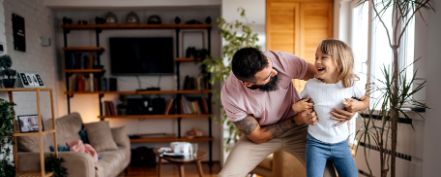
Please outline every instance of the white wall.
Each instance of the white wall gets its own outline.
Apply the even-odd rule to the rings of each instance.
[[[209,16],[213,19],[213,23],[220,13],[219,7],[206,6],[208,7],[160,7],[154,8],[150,7],[138,8],[132,11],[138,14],[142,23],[145,23],[147,18],[151,15],[156,14],[160,16],[163,23],[173,23],[175,17],[178,16],[182,19],[182,23],[191,19],[195,19],[204,22],[205,18]],[[109,50],[108,41],[109,37],[150,37],[154,36],[167,37],[174,37],[176,31],[172,30],[104,30],[100,35],[100,44],[105,50],[100,59],[106,70],[105,77],[111,76],[110,69]],[[117,126],[124,125],[128,126],[129,134],[154,133],[160,132],[177,134],[177,121],[172,119],[162,120],[156,119],[150,120],[140,120],[134,119],[128,120],[114,119],[110,121],[111,126]],[[85,122],[97,121],[99,113],[98,95],[75,95],[71,101],[71,112],[79,112],[82,116]],[[96,16],[104,16],[109,10],[96,9],[94,10],[82,9],[70,10],[60,9],[56,9],[56,16],[57,26],[61,25],[61,19],[65,16],[71,18],[76,22],[79,20],[87,20],[92,24]],[[140,76],[141,84],[141,88],[154,87],[160,87],[164,90],[176,89],[176,77],[173,75],[165,76]],[[68,35],[68,46],[91,46],[95,45],[95,31],[71,31]],[[182,122],[182,128],[181,133],[185,134],[186,131],[192,128],[198,128],[208,134],[208,121],[205,119],[184,119]],[[138,89],[137,80],[135,76],[118,76],[118,90],[134,90]],[[195,76],[199,73],[198,64],[190,63],[183,63],[181,66],[181,88],[185,75]],[[218,120],[213,121],[213,135],[215,139],[213,146],[213,160],[219,160],[219,144],[220,140],[219,131]],[[219,57],[220,41],[217,29],[214,27],[211,33],[211,40],[212,56]],[[117,8],[110,10],[117,15],[119,23],[125,20],[126,14],[130,12],[129,9],[122,9]],[[57,47],[59,52],[58,56],[62,56],[61,48],[63,47],[63,41],[62,32],[58,27],[57,36]],[[163,146],[167,144],[135,144],[136,146],[141,145],[152,147]],[[66,98],[62,98],[62,112],[66,114]],[[105,96],[103,100],[118,100],[117,96]],[[199,143],[201,149],[207,149],[208,143]],[[64,83],[59,86],[62,91],[66,91]],[[204,47],[199,44],[198,48]],[[186,49],[180,49],[181,52]]]
[[[245,23],[249,24],[254,32],[258,33],[259,40],[258,43],[264,50],[265,46],[265,13],[266,9],[265,8],[266,5],[265,0],[239,0],[241,1],[233,0],[222,0],[222,11],[221,13],[223,18],[227,21],[233,21],[237,19],[240,19],[240,15],[237,10],[239,8],[244,8],[247,20]]]
[[[43,5],[40,1],[16,0],[4,0],[3,5],[4,9],[0,13],[1,18],[0,37],[0,42],[6,41],[6,53],[11,56],[13,64],[11,67],[19,72],[36,72],[40,74],[46,86],[53,89],[54,93],[55,109],[55,114],[57,115],[58,102],[57,98],[59,94],[57,87],[58,87],[58,81],[56,77],[56,66],[54,46],[45,47],[40,44],[40,37],[50,38],[53,43],[54,35],[54,28],[52,18],[53,16],[50,10]],[[24,52],[14,50],[13,45],[12,22],[12,12],[25,18],[26,51]],[[34,94],[28,93],[14,94],[14,100],[17,105],[15,110],[17,115],[28,114],[35,114],[36,112]],[[43,94],[42,101],[43,116],[47,118],[50,114],[49,105],[49,100],[47,94]]]
[[[431,12],[428,19],[427,35],[429,36],[426,41],[427,63],[426,65],[427,87],[426,93],[427,103],[432,109],[428,110],[427,112],[425,121],[423,161],[423,171],[422,176],[427,177],[435,177],[440,176],[440,168],[439,164],[441,161],[441,142],[439,137],[441,134],[441,117],[440,119],[441,111],[441,96],[440,92],[441,84],[441,71],[439,67],[441,66],[441,35],[439,34],[441,30],[441,1],[433,2],[436,12]]]

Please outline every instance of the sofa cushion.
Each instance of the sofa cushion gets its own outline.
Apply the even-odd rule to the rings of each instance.
[[[118,145],[116,146],[122,147],[126,146],[127,143],[125,142],[130,141],[127,134],[127,131],[125,126],[120,126],[122,127],[111,128],[111,131],[114,142]]]
[[[114,140],[113,139],[111,131],[108,122],[100,121],[101,122],[96,122],[84,124],[84,128],[86,129],[88,136],[89,141],[90,143],[95,149],[98,152],[109,150],[116,150],[117,146]]]
[[[127,165],[130,158],[128,156],[122,149],[117,149],[119,150],[107,151],[99,153],[100,159],[98,162],[97,167],[98,165],[98,171],[102,170],[104,174],[103,176],[117,176],[120,172],[124,170],[124,169]]]

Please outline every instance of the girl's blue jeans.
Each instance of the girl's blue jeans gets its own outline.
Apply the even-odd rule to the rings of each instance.
[[[332,144],[323,142],[316,139],[308,134],[307,137],[306,149],[306,153],[307,177],[323,177],[324,172],[327,160],[331,161],[334,165],[340,177],[358,177],[358,170],[352,157],[347,141],[343,141],[338,143]]]

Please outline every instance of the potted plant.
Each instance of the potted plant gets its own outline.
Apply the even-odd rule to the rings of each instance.
[[[253,47],[260,48],[257,43],[258,41],[258,34],[253,32],[251,27],[242,21],[247,21],[244,8],[239,8],[238,11],[242,20],[236,20],[232,22],[228,22],[222,18],[217,19],[217,25],[219,29],[223,42],[222,53],[222,58],[209,58],[203,61],[203,65],[206,66],[206,70],[211,74],[210,82],[213,84],[222,85],[224,81],[231,71],[231,61],[235,52],[240,49],[244,47]],[[234,144],[239,137],[239,132],[236,128],[234,124],[227,120],[226,114],[222,113],[223,117],[221,119],[229,133],[226,138],[224,144],[225,142],[228,152],[228,146]],[[215,102],[220,102],[220,95],[217,91],[214,95]]]
[[[403,69],[399,69],[398,57],[403,35],[413,17],[423,9],[433,10],[430,0],[384,0],[380,1],[372,0],[357,0],[362,5],[365,1],[370,3],[375,14],[375,18],[379,19],[380,23],[386,31],[389,44],[393,54],[393,59],[391,69],[385,65],[382,70],[384,77],[379,79],[381,85],[369,89],[381,93],[379,97],[374,99],[378,101],[373,105],[380,110],[370,110],[368,116],[363,122],[363,126],[357,133],[357,138],[358,142],[370,145],[374,145],[378,148],[380,155],[380,161],[379,161],[381,177],[387,177],[389,172],[391,177],[395,177],[397,141],[398,127],[398,121],[402,116],[405,119],[411,119],[410,115],[406,111],[404,107],[429,108],[425,105],[412,97],[424,87],[425,82],[417,83],[416,77],[416,71],[412,76],[406,75],[406,69],[414,65],[407,66]],[[364,149],[365,161],[370,174],[368,175],[373,176],[367,157],[366,147]],[[393,17],[389,21],[383,16],[387,10],[392,10]],[[392,28],[389,29],[387,24],[391,24]]]
[[[13,103],[11,103],[5,100],[0,98],[0,176],[15,176],[15,167],[14,167],[11,155],[12,155],[13,128],[14,116]]]
[[[15,82],[17,73],[16,70],[10,68],[12,65],[12,61],[9,55],[2,55],[4,56],[0,56],[0,77],[3,83],[3,86],[6,88],[10,88],[14,87]]]

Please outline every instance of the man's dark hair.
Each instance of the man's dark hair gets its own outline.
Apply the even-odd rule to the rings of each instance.
[[[254,82],[255,80],[255,74],[263,69],[268,66],[268,61],[264,55],[259,49],[250,47],[246,47],[248,48],[243,48],[237,51],[234,55],[232,61],[232,69],[233,73],[239,80],[246,81]]]

